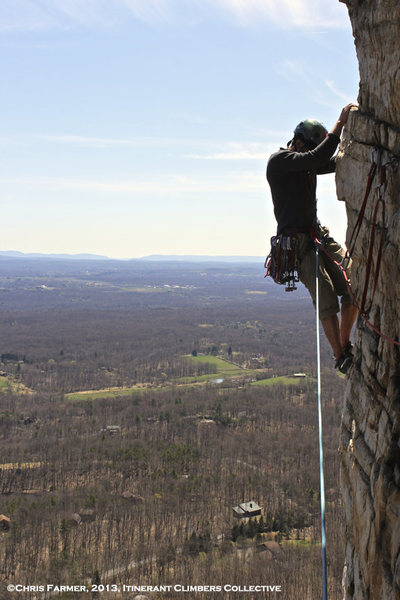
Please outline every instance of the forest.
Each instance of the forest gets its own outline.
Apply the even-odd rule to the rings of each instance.
[[[0,578],[1,598],[41,599],[50,598],[181,598],[267,598],[315,600],[321,596],[320,493],[317,419],[315,317],[311,301],[303,287],[290,294],[264,277],[263,264],[35,259],[0,257]],[[338,479],[338,439],[345,379],[334,371],[330,350],[322,338],[322,385],[327,519],[329,598],[340,600],[344,543],[343,518]],[[261,506],[261,515],[236,518],[233,508],[247,501]],[[23,586],[16,591],[7,591],[7,585]]]

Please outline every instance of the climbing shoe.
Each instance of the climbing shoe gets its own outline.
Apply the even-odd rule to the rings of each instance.
[[[353,358],[351,354],[345,355],[347,354],[343,354],[336,360],[335,364],[335,368],[339,370],[341,373],[346,374],[348,371],[352,363]]]
[[[347,356],[353,357],[353,345],[349,340],[345,345],[343,349],[343,353],[346,357]]]

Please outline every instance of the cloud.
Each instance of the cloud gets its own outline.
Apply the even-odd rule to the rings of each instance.
[[[116,0],[42,0],[43,7],[47,14],[51,14],[61,22],[69,22],[70,25],[83,25],[107,27],[113,25],[116,21],[113,11],[113,6]]]
[[[158,137],[144,136],[128,138],[119,138],[90,136],[74,134],[41,134],[22,136],[0,136],[0,144],[6,147],[12,145],[23,146],[41,143],[102,150],[113,149],[118,147],[148,149],[154,150],[155,148],[173,150],[174,155],[178,155],[182,157],[195,160],[248,161],[264,160],[282,144],[291,135],[291,131],[266,130],[258,129],[254,135],[268,142],[244,142],[222,141],[218,143],[212,140],[178,137]]]
[[[276,150],[276,145],[257,143],[235,143],[231,142],[224,145],[219,151],[210,153],[200,154],[190,154],[186,156],[189,158],[199,160],[235,161],[257,161],[262,160],[265,162],[270,154]]]
[[[337,2],[330,2],[325,0],[213,0],[214,4],[229,12],[240,22],[245,25],[259,22],[260,20],[269,21],[282,28],[297,27],[310,29],[315,28],[327,28],[348,27],[348,19],[345,7]]]
[[[188,158],[207,160],[258,160],[266,158],[266,152],[258,153],[251,152],[243,150],[244,151],[230,152],[223,152],[214,154],[204,155],[195,155],[197,154],[188,155]]]
[[[286,59],[278,63],[274,68],[276,72],[290,81],[301,81],[305,79],[310,79],[310,75],[307,71],[307,68],[303,60],[295,59]]]
[[[23,31],[69,30],[81,27],[90,28],[110,28],[126,23],[129,17],[149,24],[181,22],[184,15],[181,9],[187,7],[191,10],[193,0],[1,0],[0,17],[0,31],[8,33]]]
[[[343,101],[347,103],[351,101],[352,99],[349,95],[342,91],[337,88],[334,81],[329,80],[325,80],[325,84],[331,92]]]
[[[153,194],[208,193],[247,193],[265,191],[265,182],[262,174],[257,172],[245,172],[243,173],[234,173],[222,176],[210,177],[199,179],[193,178],[178,174],[165,176],[156,180],[112,181],[107,181],[95,179],[86,179],[36,178],[1,178],[0,183],[4,186],[17,186],[54,191],[74,190],[78,191],[131,194]]]
[[[148,24],[169,24],[182,23],[189,25],[213,18],[232,19],[243,26],[253,26],[262,23],[271,23],[280,28],[293,27],[311,29],[325,29],[349,27],[346,8],[338,2],[323,0],[137,0],[1,0],[0,17],[0,32],[10,33],[21,31],[65,30],[79,27],[96,28],[109,28],[125,23],[129,17]]]
[[[325,79],[319,75],[311,65],[300,59],[286,59],[275,65],[274,69],[278,76],[283,77],[294,85],[298,85],[302,89],[306,90],[312,100],[321,105],[337,110],[337,99],[346,104],[352,100],[351,94],[339,89],[333,80]]]
[[[26,1],[28,0],[2,0],[0,12],[0,31],[6,33],[13,33],[19,31],[31,31],[56,28],[57,20],[37,3]]]
[[[36,32],[53,30],[57,31],[62,30],[74,29],[80,26],[105,28],[115,25],[122,15],[120,10],[123,0],[1,0],[0,19],[0,31],[4,33],[13,33],[21,31],[29,31]]]
[[[171,22],[173,19],[173,15],[177,13],[174,9],[175,2],[168,0],[120,0],[127,10],[128,9],[133,16],[144,22],[150,23],[159,22]]]
[[[135,145],[139,142],[131,139],[115,138],[108,138],[84,136],[79,135],[65,134],[66,135],[43,135],[37,136],[37,139],[46,142],[71,145],[88,147],[89,148],[105,148],[117,146],[131,146]]]

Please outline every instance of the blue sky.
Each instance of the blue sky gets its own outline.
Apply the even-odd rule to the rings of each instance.
[[[318,118],[330,129],[344,104],[357,98],[358,70],[347,8],[334,0],[101,0],[2,0],[0,10],[1,79],[0,182],[2,229],[0,249],[33,252],[99,253],[118,258],[160,254],[264,255],[275,226],[264,170],[269,154],[287,142],[295,125],[304,118]],[[336,201],[333,176],[325,176],[319,183],[319,215],[342,242],[346,223],[344,205]]]

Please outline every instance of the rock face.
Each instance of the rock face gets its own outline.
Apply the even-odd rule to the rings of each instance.
[[[342,486],[346,520],[346,552],[343,582],[345,600],[400,600],[400,347],[378,336],[370,327],[361,321],[355,331],[355,364],[351,370],[347,385],[340,443]],[[353,29],[360,73],[359,110],[351,113],[337,169],[337,196],[346,202],[349,225],[348,241],[361,207],[371,162],[371,152],[375,147],[380,151],[372,156],[380,160],[354,253],[352,287],[359,301],[363,293],[374,208],[378,195],[376,187],[380,180],[381,165],[386,165],[385,216],[382,215],[382,201],[377,212],[377,231],[372,260],[372,275],[368,291],[368,299],[372,294],[373,274],[377,259],[380,234],[384,235],[382,260],[377,287],[368,319],[377,329],[395,340],[400,341],[400,172],[398,165],[400,155],[400,0],[346,0]]]

